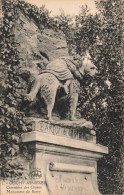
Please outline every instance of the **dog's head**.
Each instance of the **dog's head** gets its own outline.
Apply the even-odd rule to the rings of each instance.
[[[93,64],[92,63],[90,60],[89,62],[86,63],[88,64],[84,64],[84,72],[86,75],[90,75],[91,77],[95,76],[98,72],[96,66]]]
[[[96,75],[98,73],[97,68],[92,62],[91,59],[91,57],[88,51],[83,59],[82,57],[82,65],[79,69],[79,71],[82,75],[86,74],[84,75],[88,75],[92,77]]]

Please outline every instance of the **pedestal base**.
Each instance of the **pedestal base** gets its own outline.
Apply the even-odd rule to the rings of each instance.
[[[109,150],[105,147],[95,143],[94,138],[92,141],[88,141],[80,140],[68,137],[68,136],[64,137],[41,131],[37,131],[36,128],[34,131],[27,133],[22,134],[22,142],[26,144],[28,149],[32,155],[32,160],[29,161],[30,173],[31,178],[35,179],[42,182],[42,189],[39,194],[42,195],[96,195],[100,195],[98,190],[97,179],[97,160],[103,156],[103,154],[107,154]]]

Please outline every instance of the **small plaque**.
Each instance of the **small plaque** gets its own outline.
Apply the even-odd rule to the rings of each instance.
[[[52,182],[51,180],[50,183],[50,190],[52,194],[57,195],[61,195],[59,194],[66,195],[96,195],[93,188],[91,178],[91,174],[78,173],[64,172],[51,171]]]
[[[58,195],[62,194],[63,195],[92,195],[90,194],[95,195],[97,194],[95,193],[92,185],[91,174],[95,171],[94,167],[85,166],[68,164],[61,163],[57,163],[51,162],[53,163],[50,163],[48,174],[50,176],[48,177],[46,183],[47,181],[48,188],[51,193],[51,194]]]

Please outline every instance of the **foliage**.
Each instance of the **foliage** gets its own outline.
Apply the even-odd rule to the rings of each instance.
[[[73,17],[68,14],[66,15],[64,11],[64,10],[61,9],[61,11],[60,15],[56,16],[55,19],[56,20],[58,24],[58,28],[63,31],[67,38],[68,38],[69,34],[72,29],[73,25]]]
[[[28,16],[28,17],[33,19],[39,26],[39,27],[43,28],[41,27],[49,27],[49,28],[51,27],[52,19],[50,17],[50,12],[46,9],[44,5],[39,8],[37,6],[33,5],[30,4],[25,2],[26,1],[21,1],[19,0],[17,6],[18,7],[24,12],[24,14]]]
[[[109,0],[106,2],[102,1],[99,3],[97,3],[97,7],[98,7],[102,14],[101,23],[102,23],[101,32],[101,38],[103,43],[102,45],[103,53],[106,58],[105,62],[107,66],[107,70],[108,78],[112,85],[108,92],[108,96],[107,100],[108,106],[106,111],[107,115],[103,123],[107,125],[106,130],[102,124],[98,133],[99,141],[104,144],[108,145],[109,149],[109,154],[104,160],[99,162],[102,167],[107,167],[111,169],[111,176],[109,170],[107,170],[106,178],[106,182],[110,180],[110,187],[109,191],[104,188],[104,193],[122,194],[123,177],[122,173],[122,169],[123,141],[122,115],[122,105],[121,107],[122,99],[123,84],[122,75],[122,58],[121,54],[122,48],[122,20],[123,6],[123,2],[119,1]],[[100,173],[102,185],[104,180],[102,176],[105,171]],[[108,133],[106,140],[103,136]]]
[[[100,28],[100,24],[98,15],[96,13],[93,17],[92,13],[91,15],[87,6],[82,6],[80,10],[80,11],[79,15],[75,17],[76,28],[75,35],[75,45],[76,43],[78,53],[81,54],[86,51],[89,47],[90,46],[95,43],[96,39],[97,36]]]
[[[0,55],[1,63],[2,79],[0,85],[1,83],[2,94],[0,100],[0,109],[1,119],[0,117],[1,141],[0,145],[1,147],[1,156],[2,160],[1,164],[2,172],[1,172],[3,177],[20,176],[23,172],[24,166],[22,169],[22,164],[17,163],[18,168],[18,170],[20,166],[20,170],[17,174],[16,164],[12,157],[17,157],[20,151],[19,148],[19,144],[20,136],[21,132],[25,131],[26,127],[23,119],[24,115],[24,114],[19,111],[20,104],[22,100],[23,89],[22,91],[20,87],[24,84],[20,82],[20,78],[17,76],[19,61],[17,50],[17,46],[14,37],[14,33],[13,31],[15,23],[15,8],[16,2],[14,1],[4,1],[2,5],[4,6],[2,7],[3,13],[3,24],[1,28],[1,35],[0,40],[2,40],[0,44],[1,44],[1,57]],[[11,158],[11,162],[10,164],[10,160]]]

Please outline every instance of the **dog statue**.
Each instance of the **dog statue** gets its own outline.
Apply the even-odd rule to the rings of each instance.
[[[73,57],[67,56],[69,57],[62,57],[53,61],[47,65],[46,70],[42,71],[36,78],[33,86],[29,94],[26,94],[26,99],[30,101],[34,100],[38,92],[40,92],[41,97],[43,98],[47,106],[47,118],[48,120],[52,120],[52,112],[55,102],[55,100],[58,88],[62,87],[64,88],[66,93],[68,94],[69,92],[70,102],[70,115],[69,119],[72,120],[76,120],[75,116],[76,108],[77,108],[79,89],[79,84],[78,80],[83,78],[83,75],[87,74],[93,77],[97,73],[97,69],[96,67],[91,61],[89,53],[86,53],[86,55],[84,59],[82,59],[81,64],[77,67],[75,63],[72,58]]]

